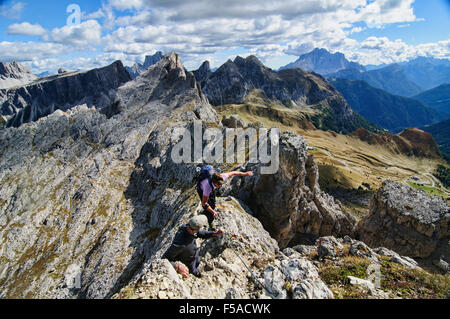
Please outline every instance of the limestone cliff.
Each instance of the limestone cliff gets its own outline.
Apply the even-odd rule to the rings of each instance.
[[[86,104],[90,107],[94,106],[99,109],[104,107],[110,105],[114,97],[114,90],[131,79],[120,61],[116,61],[111,65],[101,68],[83,72],[78,72],[64,73],[57,75],[44,78],[27,85],[8,89],[0,90],[0,115],[5,116],[8,120],[6,124],[7,127],[17,127],[25,123],[35,121],[42,117],[46,116],[59,109],[65,111],[76,105]]]

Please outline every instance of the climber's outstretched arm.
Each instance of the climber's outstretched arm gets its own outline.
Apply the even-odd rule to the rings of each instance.
[[[238,171],[233,171],[225,174],[229,175],[228,176],[228,178],[235,176],[240,176],[244,177],[249,176],[253,176],[253,172],[251,171],[244,172]]]

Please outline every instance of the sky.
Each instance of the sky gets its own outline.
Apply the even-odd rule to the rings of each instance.
[[[50,1],[0,0],[0,61],[17,61],[27,65],[37,74],[46,71],[53,73],[61,66],[69,70],[89,69],[106,65],[120,59],[126,65],[131,65],[158,51],[178,53],[187,69],[192,70],[198,68],[203,61],[208,60],[212,67],[217,67],[238,55],[244,56],[255,55],[268,66],[275,69],[294,61],[301,55],[317,48],[324,48],[332,52],[341,52],[350,60],[366,65],[376,65],[407,61],[420,56],[450,59],[450,0],[226,0],[68,0]]]

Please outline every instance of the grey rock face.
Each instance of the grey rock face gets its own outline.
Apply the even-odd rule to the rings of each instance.
[[[126,287],[121,289],[113,298],[124,298],[131,290],[133,298],[284,298],[333,298],[332,294],[326,286],[320,279],[316,268],[310,261],[296,253],[288,257],[279,253],[279,249],[277,244],[264,229],[259,221],[252,216],[252,212],[244,209],[238,200],[229,196],[228,198],[219,198],[218,204],[223,208],[217,220],[217,227],[225,230],[224,236],[203,241],[199,240],[200,247],[202,278],[191,276],[182,279],[179,275],[173,276],[166,260],[157,259],[164,252],[173,237],[173,232],[167,239],[167,235],[159,236],[156,241],[166,242],[156,246],[160,247],[152,259],[147,262]],[[195,209],[181,218],[177,223],[183,222],[196,211],[201,209],[199,205],[195,205]],[[253,272],[252,276],[247,267]]]
[[[45,78],[39,81],[35,81],[29,85],[7,90],[0,90],[0,114],[8,118],[7,127],[17,127],[25,123],[35,121],[42,117],[46,116],[59,109],[65,111],[76,105],[86,104],[98,108],[102,108],[111,104],[114,97],[114,90],[131,79],[119,60],[109,66],[84,72],[67,73]]]
[[[450,207],[441,197],[429,196],[424,192],[392,181],[385,181],[372,200],[369,215],[359,223],[357,227],[360,239],[372,247],[384,246],[406,256],[424,258],[429,256],[435,251],[439,241],[448,241],[449,233]]]
[[[6,298],[104,298],[112,295],[129,280],[155,249],[152,245],[158,234],[166,239],[174,221],[190,211],[188,197],[183,191],[192,180],[195,169],[183,164],[176,165],[170,161],[171,135],[174,128],[184,127],[195,120],[218,121],[217,115],[199,91],[192,73],[185,73],[177,54],[170,54],[132,83],[128,82],[111,92],[111,103],[100,109],[81,104],[65,111],[58,110],[34,122],[14,128],[0,130],[0,293]],[[102,73],[93,72],[100,78]]]
[[[315,246],[306,246],[308,250],[312,248],[317,251],[318,259],[328,258],[326,259],[345,256],[346,252],[344,245],[348,245],[348,253],[352,256],[368,259],[375,265],[379,265],[382,257],[390,257],[389,261],[402,265],[408,268],[419,268],[417,262],[413,259],[405,256],[401,256],[397,253],[384,247],[372,249],[362,242],[346,236],[342,239],[331,236],[325,236],[327,237],[322,237],[317,240]],[[296,248],[297,252],[298,248]]]
[[[31,82],[39,78],[33,74],[29,68],[15,61],[10,62],[0,62],[0,89],[5,89],[17,86],[21,86]]]
[[[291,295],[293,299],[330,299],[334,298],[333,294],[320,278],[316,267],[307,259],[302,257],[296,256],[297,258],[292,256],[288,259],[283,259],[280,261],[276,261],[275,264],[267,267],[264,274],[266,285],[271,293],[276,295],[279,298],[286,298],[287,295]]]
[[[295,104],[302,105],[318,103],[323,100],[334,95],[338,94],[332,86],[327,83],[325,79],[299,70],[286,70],[278,72],[272,70],[266,67],[254,56],[250,56],[244,59],[238,56],[234,61],[229,60],[216,71],[212,73],[204,80],[204,73],[201,68],[195,73],[203,83],[202,88],[212,105],[217,105],[243,103],[250,91],[254,89],[261,89],[270,98],[282,101],[290,100]]]
[[[382,247],[380,248],[374,249],[374,252],[380,256],[391,257],[390,261],[397,263],[409,268],[414,268],[418,267],[418,263],[413,259],[405,256],[401,256],[393,251]]]
[[[332,235],[337,236],[352,235],[355,222],[354,217],[342,210],[332,197],[321,191],[318,182],[318,168],[312,155],[308,155],[306,149],[306,141],[299,135],[287,132],[280,135],[280,152],[279,169],[277,173],[269,175],[260,174],[260,164],[246,166],[253,171],[254,176],[243,179],[233,178],[231,185],[233,194],[245,202],[262,222],[264,226],[277,241],[281,248],[302,243],[313,243],[317,237]]]
[[[193,72],[195,76],[197,81],[201,84],[202,88],[204,86],[205,82],[208,78],[212,72],[210,68],[210,64],[209,61],[204,61],[206,62],[203,62],[199,69],[194,71]]]

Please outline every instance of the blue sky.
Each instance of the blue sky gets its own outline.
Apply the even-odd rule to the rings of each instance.
[[[254,54],[270,67],[277,68],[295,60],[297,56],[320,46],[332,52],[343,52],[348,59],[365,64],[379,64],[405,61],[420,56],[430,56],[438,58],[450,58],[450,1],[446,0],[270,0],[248,1],[191,0],[175,1],[153,0],[50,1],[0,0],[0,61],[16,60],[30,66],[35,73],[46,71],[54,72],[57,68],[84,69],[105,65],[119,59],[127,65],[143,61],[146,54],[152,54],[159,50],[166,52],[174,51],[180,54],[183,62],[188,69],[195,69],[205,60],[209,60],[214,68],[218,66],[237,55],[244,56]],[[76,4],[82,12],[79,25],[65,25],[69,14],[65,11],[70,4]]]

